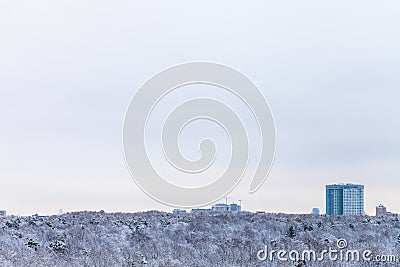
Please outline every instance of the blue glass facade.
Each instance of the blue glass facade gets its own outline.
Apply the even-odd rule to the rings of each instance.
[[[332,185],[326,185],[326,214],[335,216],[340,215],[364,215],[364,185],[348,184],[334,184]]]

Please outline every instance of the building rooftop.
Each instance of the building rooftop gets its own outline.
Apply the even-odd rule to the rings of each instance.
[[[364,185],[359,184],[345,183],[337,183],[339,184],[334,184],[326,185],[326,188],[364,188]]]

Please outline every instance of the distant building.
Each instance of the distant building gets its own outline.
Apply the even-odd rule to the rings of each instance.
[[[229,211],[230,208],[228,204],[216,203],[218,204],[212,205],[212,210],[215,211]]]
[[[376,207],[376,217],[384,217],[399,218],[399,214],[395,213],[394,213],[387,211],[387,208],[381,204]]]
[[[364,215],[364,185],[351,184],[349,183],[347,184],[338,184],[326,185],[326,214],[335,216],[340,215]]]
[[[191,210],[191,213],[194,213],[207,212],[211,211],[211,209],[199,208],[195,208]]]
[[[318,208],[313,208],[311,214],[314,215],[320,215],[320,212]]]
[[[377,217],[381,217],[387,214],[387,208],[381,204],[380,205],[376,207],[376,215]]]
[[[228,211],[237,212],[241,211],[241,206],[237,204],[231,203],[233,204],[228,204],[218,203],[212,206],[212,208],[213,211]]]
[[[195,208],[191,210],[191,213],[206,212],[214,211],[215,212],[240,212],[241,210],[241,205],[239,205],[234,203],[230,204],[219,203],[212,205],[211,209],[199,208]]]
[[[0,210],[0,217],[5,217],[6,215],[6,210]]]
[[[229,205],[230,207],[230,211],[234,212],[238,212],[241,211],[241,206],[237,204],[233,203]]]
[[[390,212],[386,212],[385,216],[384,214],[383,216],[395,218],[398,218],[399,214]]]
[[[174,215],[179,215],[186,214],[186,210],[178,209],[174,209],[173,212]]]

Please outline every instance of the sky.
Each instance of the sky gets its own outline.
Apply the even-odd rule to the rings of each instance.
[[[400,74],[400,3],[396,1],[337,1],[329,3],[320,1],[294,2],[255,1],[248,3],[237,1],[116,1],[112,3],[103,1],[0,1],[0,180],[1,184],[0,209],[6,209],[9,214],[55,214],[61,209],[65,212],[78,210],[133,211],[159,209],[168,211],[172,208],[155,201],[142,192],[133,181],[125,165],[122,144],[122,129],[125,112],[134,94],[147,79],[165,68],[185,62],[208,61],[228,65],[247,75],[260,89],[270,105],[276,125],[276,156],[270,175],[259,191],[250,196],[247,192],[251,179],[245,178],[229,195],[228,202],[243,200],[243,210],[264,210],[270,212],[309,213],[314,206],[325,212],[324,184],[344,182],[365,184],[365,209],[368,214],[374,214],[374,207],[382,202],[390,211],[399,212],[400,163]],[[195,124],[183,141],[187,157],[196,157],[190,137],[196,130]],[[224,144],[219,130],[209,124],[208,128]],[[194,93],[184,93],[180,96],[171,96],[169,102]],[[256,130],[249,121],[249,133],[256,136]],[[232,100],[233,106],[245,112]],[[227,162],[222,159],[217,169]]]

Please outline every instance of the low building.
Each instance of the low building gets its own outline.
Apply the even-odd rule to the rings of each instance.
[[[174,209],[173,212],[174,215],[181,215],[186,214],[186,210],[180,209]]]
[[[311,214],[314,215],[320,215],[320,212],[318,208],[313,208]]]
[[[218,204],[212,205],[212,210],[215,211],[229,211],[230,208],[228,204],[216,203]]]
[[[212,208],[213,211],[226,211],[237,212],[241,211],[241,206],[237,204],[234,203],[230,204],[216,203],[218,204],[213,205]]]
[[[191,210],[191,213],[197,213],[206,212],[210,212],[211,210],[212,209],[199,208],[195,208]]]
[[[395,213],[394,213],[387,211],[387,208],[383,205],[381,204],[376,207],[376,217],[378,217],[397,218],[399,217],[399,214]]]
[[[230,211],[235,212],[240,212],[241,210],[241,206],[237,204],[233,203],[229,205],[230,207]]]

